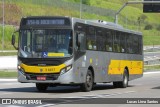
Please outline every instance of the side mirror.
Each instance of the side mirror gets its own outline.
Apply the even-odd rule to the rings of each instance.
[[[12,37],[12,41],[11,43],[14,47],[15,43],[15,35],[13,33]]]
[[[16,50],[18,50],[18,46],[14,45],[16,44],[16,38],[15,33],[19,31],[17,31],[12,34],[12,38],[11,43]]]

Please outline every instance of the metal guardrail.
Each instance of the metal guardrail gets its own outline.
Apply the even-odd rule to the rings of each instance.
[[[156,46],[152,45],[154,46],[146,46],[142,49],[144,49],[144,65],[160,65],[160,46]]]
[[[160,65],[160,59],[156,59],[152,60],[144,61],[144,65]]]

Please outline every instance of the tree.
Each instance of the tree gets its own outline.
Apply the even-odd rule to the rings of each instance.
[[[83,4],[90,5],[90,0],[82,0],[82,5]],[[79,3],[81,2],[81,0],[74,0],[74,2]]]
[[[79,3],[81,1],[79,0],[75,0],[73,1]]]
[[[157,30],[160,31],[160,25],[158,25]]]
[[[82,0],[82,4],[90,5],[90,0]]]
[[[147,24],[144,29],[145,30],[152,30],[153,28],[154,27],[150,24]]]
[[[143,14],[137,18],[137,21],[140,29],[141,29],[141,25],[144,24],[144,23],[147,18],[147,16]]]
[[[147,18],[147,16],[143,14],[140,16],[140,17],[143,23],[144,23],[144,22]]]

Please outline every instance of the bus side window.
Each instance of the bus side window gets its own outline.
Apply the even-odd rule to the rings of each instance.
[[[87,42],[87,48],[91,50],[92,50],[92,42],[93,41],[89,40]]]
[[[107,31],[105,35],[106,37],[105,41],[106,49],[107,52],[112,52],[112,44],[113,42],[111,32]]]
[[[126,34],[125,33],[121,33],[120,40],[120,49],[122,53],[125,53],[126,51],[126,39],[125,41],[126,37]]]
[[[113,47],[113,51],[116,52],[121,52],[120,45],[120,32],[113,32],[114,38],[114,40],[113,45],[114,43]]]
[[[78,50],[83,51],[85,50],[86,43],[85,40],[86,42],[85,38],[85,34],[83,33],[77,33],[76,36],[76,46]]]

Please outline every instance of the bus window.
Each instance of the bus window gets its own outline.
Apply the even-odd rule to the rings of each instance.
[[[47,37],[48,41],[47,39],[48,43],[48,51],[50,52],[55,51],[56,47],[57,49],[57,44],[56,37],[53,35],[48,35],[48,39]]]
[[[97,44],[97,50],[100,51],[105,51],[106,50],[105,47],[106,36],[104,35],[103,30],[104,29],[101,28],[97,29],[96,35],[96,38],[97,42],[96,40]]]
[[[39,52],[43,50],[43,35],[36,35],[36,52]]]
[[[142,43],[142,37],[137,38],[140,40],[138,40],[139,44],[139,53],[137,54],[142,54],[142,45],[143,41]]]
[[[87,49],[92,50],[97,50],[96,39],[96,37],[94,27],[88,27],[87,38]]]
[[[133,53],[135,54],[139,53],[138,50],[139,50],[138,47],[139,47],[138,44],[139,46],[138,41],[138,37],[134,35],[133,36]]]
[[[24,30],[26,31],[22,32],[22,35],[24,35],[22,39],[21,45],[22,44],[23,44],[21,48],[22,48],[22,50],[30,53],[31,51],[31,32],[28,30]]]
[[[86,43],[85,40],[86,42],[85,38],[85,34],[83,33],[77,33],[76,36],[76,45],[78,50],[84,51],[86,49],[85,45],[86,47]]]
[[[105,41],[106,43],[105,42],[106,50],[107,51],[111,52],[112,50],[113,36],[112,38],[111,31],[108,30],[105,35],[106,39]]]
[[[133,53],[133,45],[132,47],[133,43],[133,38],[131,34],[127,34],[126,39],[126,43],[127,41],[126,45],[127,49],[127,53]]]
[[[126,37],[125,33],[122,33],[121,31],[120,42],[120,50],[123,54],[124,53],[126,52],[126,48],[125,43],[126,45],[125,40],[125,35]]]
[[[120,49],[120,32],[115,32],[114,35],[114,43],[113,48],[114,52],[121,52]]]

